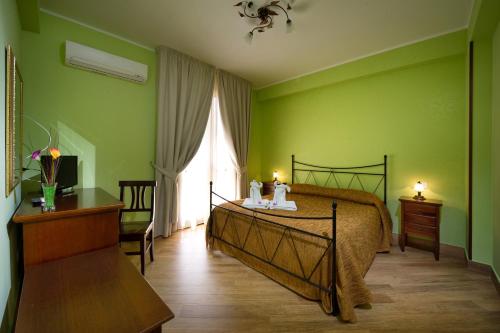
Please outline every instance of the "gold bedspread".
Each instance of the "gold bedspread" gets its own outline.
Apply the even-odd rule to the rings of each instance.
[[[327,289],[331,286],[331,249],[323,256],[329,244],[328,240],[298,232],[289,228],[283,237],[283,227],[253,219],[247,216],[231,213],[226,209],[251,215],[254,213],[228,203],[215,208],[207,228],[207,245],[214,249],[219,250],[238,259],[249,266],[308,299],[320,301],[325,312],[332,312],[330,296],[327,292],[305,282],[281,270],[280,267]],[[337,201],[337,244],[336,248],[337,272],[337,296],[341,319],[352,322],[356,321],[354,306],[371,303],[371,294],[363,279],[373,261],[377,251],[389,251],[392,228],[390,214],[382,201],[372,194],[355,190],[334,189],[302,184],[293,184],[291,193],[287,195],[287,200],[295,200],[299,211],[266,210],[267,213],[291,216],[323,217],[332,215],[332,204],[334,197]],[[256,213],[257,217],[312,233],[316,235],[332,236],[332,218],[317,220],[290,219],[270,216]],[[279,269],[255,257],[271,260]],[[252,255],[243,252],[227,243],[243,248]],[[216,240],[212,235],[217,236],[225,241]],[[242,200],[234,202],[240,204]]]

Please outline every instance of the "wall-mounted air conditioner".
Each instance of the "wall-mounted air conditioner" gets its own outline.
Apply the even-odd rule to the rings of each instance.
[[[124,79],[139,83],[144,83],[147,81],[148,73],[148,66],[119,56],[114,55],[89,47],[69,41],[66,41],[66,46],[65,63],[70,66],[99,73],[110,76]]]

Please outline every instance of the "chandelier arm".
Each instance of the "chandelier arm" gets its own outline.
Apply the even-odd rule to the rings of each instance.
[[[264,25],[257,26],[251,30],[252,35],[254,31],[260,29],[269,28],[270,24],[271,26],[273,22],[272,20],[272,17],[269,17],[270,19],[268,23]]]
[[[258,16],[254,14],[253,15],[251,14],[249,15],[246,11],[248,7],[248,2],[245,1],[244,4],[245,4],[243,8],[243,12],[246,17],[252,18],[256,18]]]
[[[277,4],[270,4],[264,7],[279,7],[285,14],[287,18],[287,22],[289,19],[289,17],[287,11],[281,6]]]
[[[257,26],[251,30],[250,33],[251,34],[253,34],[255,30],[260,29],[258,28],[262,28],[259,26]]]

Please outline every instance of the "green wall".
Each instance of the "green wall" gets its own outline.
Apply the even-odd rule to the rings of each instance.
[[[473,97],[473,184],[472,189],[473,193],[472,208],[473,234],[472,245],[472,259],[480,263],[491,264],[492,258],[492,219],[491,152],[491,94],[492,48],[491,40],[480,39],[474,41],[474,75],[473,80],[474,84]]]
[[[500,21],[500,1],[494,0],[477,0],[474,4],[473,14],[468,32],[468,40],[474,43],[473,111],[473,186],[472,190],[473,202],[472,224],[473,228],[472,251],[472,260],[478,262],[493,266],[497,273],[500,271],[500,258],[500,233],[498,209],[500,205],[497,183],[499,175],[498,152],[500,147],[498,143],[498,116],[494,117],[498,110],[498,96],[500,92],[498,84],[498,59],[500,55],[498,51],[498,38],[495,33]]]
[[[12,326],[13,315],[15,310],[15,305],[11,303],[16,297],[9,297],[13,283],[12,278],[11,260],[10,233],[11,225],[9,222],[20,200],[20,186],[18,186],[14,192],[6,196],[5,189],[5,67],[3,61],[0,67],[0,127],[2,131],[0,138],[0,313],[2,322],[0,327],[0,331],[9,331]],[[21,45],[20,40],[21,28],[15,0],[2,0],[0,3],[0,44],[3,50],[9,43],[13,48],[14,53],[23,70],[23,60],[21,52]]]
[[[248,176],[249,180],[256,179],[262,179],[261,170],[261,156],[260,151],[261,147],[261,143],[259,131],[261,130],[261,114],[258,109],[260,104],[257,99],[257,95],[255,91],[252,92],[251,109],[251,118],[250,137],[251,139],[249,143],[248,172]]]
[[[257,119],[259,129],[252,138],[252,143],[260,146],[260,170],[251,170],[251,174],[261,174],[263,179],[270,179],[272,170],[278,169],[284,181],[290,181],[291,164],[290,155],[294,153],[297,159],[324,165],[363,165],[381,161],[384,154],[389,155],[388,206],[394,220],[394,233],[399,231],[399,195],[413,195],[413,185],[418,179],[428,183],[428,189],[424,194],[429,197],[443,200],[441,242],[463,247],[465,243],[466,198],[464,177],[465,167],[465,69],[466,31],[460,31],[381,54],[263,89],[257,92],[258,105],[253,108],[254,113],[253,120]]]
[[[26,99],[25,104],[26,114],[47,125],[57,129],[60,137],[60,147],[65,154],[77,154],[81,160],[79,167],[80,186],[87,187],[99,186],[113,194],[118,195],[118,180],[129,179],[151,179],[154,175],[150,162],[154,160],[156,112],[156,57],[154,51],[148,50],[60,18],[40,12],[40,33],[22,32],[22,45],[24,52],[24,76],[29,83],[26,87]],[[64,42],[69,40],[149,65],[149,78],[145,85],[138,84],[123,80],[69,67],[64,64]],[[46,140],[29,119],[26,119],[25,140],[36,146],[41,146]]]
[[[492,160],[493,164],[492,168],[493,174],[493,246],[493,267],[498,277],[500,278],[500,22],[496,29],[493,40],[493,68],[492,93],[493,97],[492,120]]]

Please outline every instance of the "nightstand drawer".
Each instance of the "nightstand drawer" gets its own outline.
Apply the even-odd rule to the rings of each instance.
[[[435,227],[437,226],[437,217],[428,215],[421,215],[407,212],[404,216],[405,223],[414,223],[422,225],[430,226]]]
[[[262,194],[265,195],[273,194],[274,192],[274,182],[263,182],[263,185]]]
[[[436,235],[436,228],[428,226],[418,225],[420,224],[408,223],[410,224],[406,224],[406,232],[423,235],[433,237],[433,239]]]
[[[412,203],[409,202],[405,203],[405,212],[414,214],[432,216],[436,217],[438,215],[439,209],[438,207],[434,206],[417,203]]]

